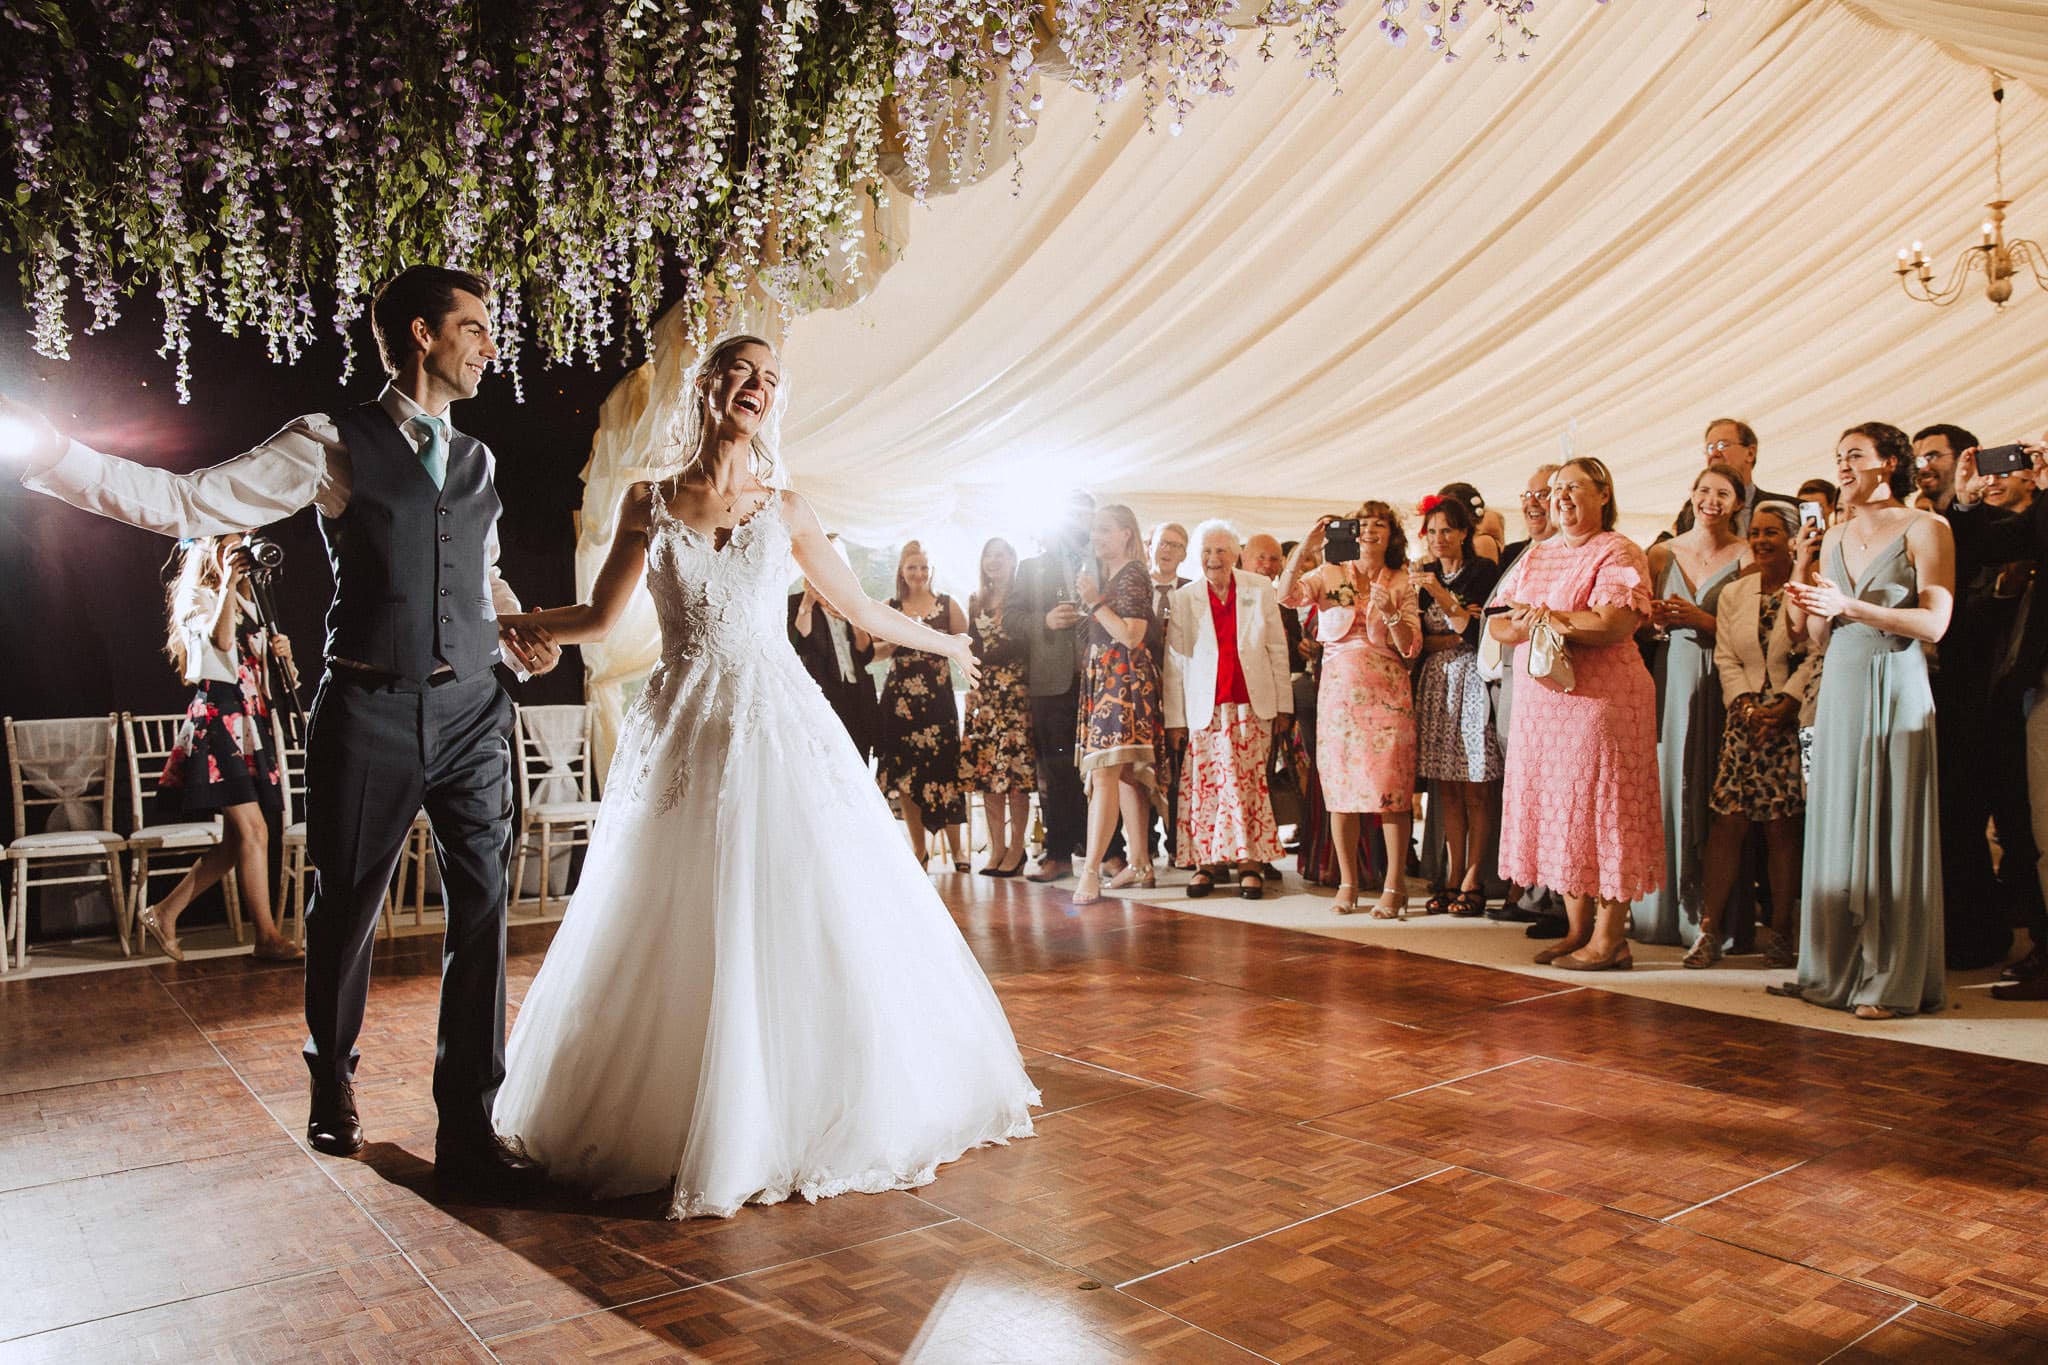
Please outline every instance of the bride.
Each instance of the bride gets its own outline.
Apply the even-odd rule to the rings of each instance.
[[[778,357],[761,338],[734,335],[713,346],[692,377],[679,472],[625,492],[612,547],[587,603],[505,618],[568,643],[603,640],[644,571],[662,631],[662,656],[626,719],[581,885],[517,1017],[495,1127],[558,1180],[608,1197],[672,1186],[669,1217],[730,1216],[742,1204],[917,1187],[969,1148],[1031,1134],[1034,1090],[998,1000],[908,846],[841,724],[785,639],[785,593],[797,570],[855,625],[888,642],[948,656],[976,675],[968,636],[939,634],[868,598],[801,496],[769,486],[781,406]]]

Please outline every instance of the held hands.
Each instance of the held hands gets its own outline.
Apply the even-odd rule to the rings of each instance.
[[[550,671],[560,662],[561,648],[550,632],[535,623],[531,614],[502,615],[498,618],[500,639],[523,670],[536,677]]]
[[[1796,724],[1799,708],[1797,700],[1788,694],[1779,693],[1766,697],[1752,695],[1738,700],[1739,720],[1746,725],[1753,736],[1760,738],[1771,733],[1784,731]]]
[[[1409,564],[1407,571],[1411,587],[1419,594],[1426,592],[1446,611],[1452,610],[1457,598],[1436,574],[1420,561]]]

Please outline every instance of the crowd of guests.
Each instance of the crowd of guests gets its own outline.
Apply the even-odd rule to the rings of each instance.
[[[1758,487],[1755,431],[1725,418],[1706,427],[1702,464],[1679,516],[1647,549],[1620,533],[1613,475],[1588,456],[1536,468],[1520,497],[1521,539],[1469,484],[1452,484],[1411,511],[1373,499],[1284,543],[1216,521],[1142,529],[1129,508],[1075,493],[1037,556],[991,539],[966,608],[932,589],[931,564],[915,542],[902,549],[894,605],[942,631],[971,634],[983,671],[961,718],[944,660],[898,651],[877,696],[864,670],[879,649],[806,592],[792,598],[791,635],[896,802],[917,851],[942,838],[958,871],[970,870],[966,802],[979,793],[990,837],[985,876],[1074,877],[1076,905],[1124,886],[1155,887],[1159,857],[1189,870],[1186,895],[1263,896],[1290,850],[1303,880],[1334,886],[1333,911],[1396,920],[1414,911],[1526,923],[1540,962],[1576,972],[1628,969],[1634,941],[1685,946],[1684,966],[1707,969],[1733,953],[1797,973],[1771,991],[1880,1020],[1942,1007],[1946,970],[2002,964],[2023,927],[2034,948],[2007,968],[2000,999],[2048,999],[2048,923],[2041,878],[2048,806],[2048,594],[2034,593],[2034,567],[2048,552],[2048,446],[2029,444],[2021,470],[1980,475],[1977,438],[1958,426],[1851,426],[1836,443],[1833,473],[1784,496]],[[1038,796],[1044,853],[1027,872],[1030,794]]]

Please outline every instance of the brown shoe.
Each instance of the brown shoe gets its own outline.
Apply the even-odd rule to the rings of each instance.
[[[1037,883],[1049,883],[1071,874],[1072,868],[1069,860],[1059,859],[1043,859],[1035,871],[1025,874],[1026,880]]]

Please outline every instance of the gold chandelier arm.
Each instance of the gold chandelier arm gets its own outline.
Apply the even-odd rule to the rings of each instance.
[[[2039,287],[2048,292],[2048,252],[2044,252],[2040,244],[2026,239],[2018,239],[2007,242],[2008,255],[2015,268],[2014,273],[2018,274],[2018,267],[2023,264],[2032,275]]]
[[[1939,290],[1933,289],[1930,283],[1922,278],[1916,267],[1909,265],[1902,269],[1894,268],[1908,297],[1941,306],[1953,303],[1967,286],[1970,276],[1985,267],[1988,254],[1982,248],[1967,248],[1956,264],[1947,283]]]

